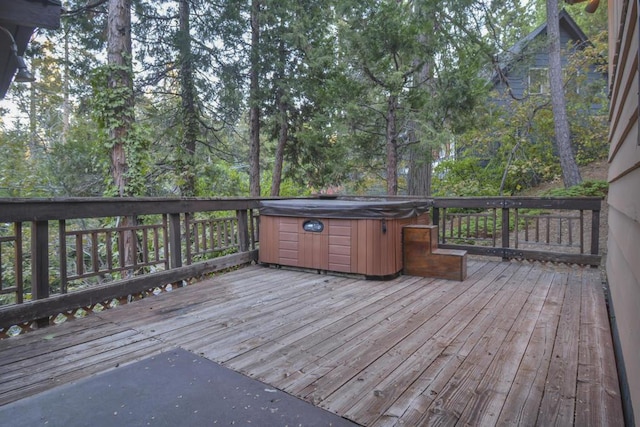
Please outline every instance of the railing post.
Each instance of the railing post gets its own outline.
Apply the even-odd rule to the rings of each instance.
[[[591,241],[591,255],[598,255],[599,251],[599,243],[600,221],[600,210],[592,210],[592,218]]]
[[[439,226],[439,208],[435,207],[433,207],[432,210],[432,217],[431,221],[433,225]]]
[[[510,245],[510,241],[509,218],[509,207],[503,207],[502,210],[502,249],[507,249]],[[509,257],[503,256],[503,261],[509,261]],[[504,255],[504,250],[503,253]]]
[[[15,237],[15,248],[14,253],[15,259],[14,266],[16,286],[16,302],[21,305],[24,301],[24,291],[23,268],[23,258],[22,225],[21,221],[14,223]]]
[[[249,250],[250,242],[249,231],[248,214],[247,210],[237,210],[236,212],[238,228],[238,238],[239,252],[246,252]]]
[[[60,264],[60,292],[63,294],[67,293],[67,286],[68,282],[67,275],[67,261],[66,238],[66,220],[59,220],[59,242],[60,250],[59,248]]]
[[[32,235],[31,241],[32,271],[32,300],[38,300],[48,298],[50,294],[49,285],[49,267],[48,244],[48,221],[32,221],[31,233]],[[36,322],[39,327],[47,326],[49,323],[49,318],[36,319]]]
[[[180,213],[175,213],[173,214],[169,214],[169,228],[170,268],[177,268],[182,266],[181,241],[181,230]]]
[[[442,237],[441,243],[444,244],[446,243],[446,207],[442,207],[442,225],[441,230],[438,231],[442,233],[441,235]],[[438,225],[440,228],[439,224],[435,224]]]

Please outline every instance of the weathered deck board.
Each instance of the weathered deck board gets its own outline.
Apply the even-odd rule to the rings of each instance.
[[[557,330],[543,397],[541,404],[538,422],[542,425],[571,425],[574,421],[578,359],[578,342],[580,326],[581,282],[575,275],[570,273],[568,277],[567,292],[560,316],[560,326]]]
[[[622,413],[607,313],[599,277],[595,269],[514,262],[506,263],[469,259],[469,277],[462,282],[403,276],[391,281],[377,281],[255,266],[227,273],[201,283],[0,342],[0,405],[176,347],[181,347],[305,399],[365,426],[459,424],[474,425],[621,425]]]
[[[550,360],[562,306],[566,289],[566,276],[555,274],[540,315],[532,332],[524,355],[521,361],[510,389],[498,418],[498,425],[512,425],[535,424],[537,419],[541,400],[544,392]]]
[[[611,345],[611,333],[608,327],[608,315],[603,294],[600,289],[590,284],[587,278],[582,277],[582,306],[580,324],[579,350],[576,405],[576,425],[615,425],[619,420],[618,415],[621,410],[621,405],[615,364],[611,363],[614,358],[613,349]],[[602,405],[592,405],[593,400],[607,402]]]

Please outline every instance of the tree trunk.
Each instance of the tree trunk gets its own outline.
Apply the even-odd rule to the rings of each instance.
[[[278,142],[276,147],[273,173],[271,191],[270,195],[274,197],[279,196],[280,192],[280,184],[282,179],[282,175],[284,155],[284,151],[288,138],[288,117],[286,105],[282,99],[279,99],[278,103],[279,115],[279,124],[278,122],[279,129]]]
[[[195,158],[196,142],[198,134],[198,121],[196,107],[196,99],[193,75],[193,65],[191,51],[190,20],[190,9],[189,0],[179,0],[179,35],[178,39],[180,58],[181,100],[182,105],[181,111],[183,130],[181,149],[178,155],[178,168],[181,175],[180,188],[181,195],[190,197],[195,196],[196,191],[195,168]]]
[[[574,157],[571,145],[571,135],[566,110],[566,105],[562,79],[560,35],[559,23],[558,0],[547,0],[547,31],[549,42],[549,77],[553,114],[554,118],[555,138],[561,165],[564,184],[566,188],[582,183],[579,169]]]
[[[128,167],[125,148],[126,141],[131,131],[133,123],[133,107],[134,101],[131,59],[131,23],[130,0],[109,0],[108,9],[108,64],[112,67],[108,81],[109,90],[126,89],[122,105],[115,107],[114,116],[118,117],[118,125],[113,127],[109,128],[109,138],[113,145],[111,156],[112,178],[119,196],[129,196],[127,185],[127,177]]]
[[[408,165],[407,188],[408,195],[415,196],[425,196],[427,197],[431,195],[432,172],[432,165],[433,159],[431,146],[427,143],[418,141],[417,123],[412,119],[409,124],[408,140],[410,144],[409,151]],[[416,75],[418,86],[424,87],[429,78],[430,71],[429,62],[422,66],[420,70]],[[426,36],[421,36],[422,41],[426,46]]]
[[[407,186],[408,184],[408,195],[415,196],[431,196],[432,166],[432,160],[431,149],[423,144],[416,143],[409,148],[408,169]],[[411,129],[409,133],[410,137],[415,137],[415,130]]]
[[[387,176],[387,195],[397,195],[398,187],[397,165],[398,161],[397,136],[397,117],[398,99],[397,95],[390,95],[388,99],[387,114],[386,140]]]
[[[111,69],[108,81],[108,90],[115,90],[124,89],[123,94],[122,104],[114,107],[113,116],[117,118],[119,125],[109,128],[109,139],[112,144],[111,158],[112,176],[119,197],[132,196],[131,191],[128,187],[127,177],[128,167],[125,146],[132,129],[134,120],[133,113],[134,100],[131,58],[131,8],[130,0],[109,0],[108,7],[108,46],[107,59]],[[126,265],[133,265],[137,244],[132,232],[124,232],[124,239],[125,252],[124,257]],[[135,225],[137,221],[135,217],[123,217],[121,225],[125,227]],[[130,270],[129,275],[134,274]]]
[[[63,22],[64,40],[64,60],[62,81],[63,99],[63,125],[61,139],[63,144],[66,144],[68,137],[70,126],[71,107],[70,102],[69,67],[70,69],[69,63],[70,59],[69,55],[70,51],[69,44],[69,30]]]
[[[249,96],[250,108],[249,114],[250,140],[250,171],[249,175],[250,183],[250,195],[253,197],[259,197],[261,193],[260,188],[260,129],[259,88],[259,47],[260,31],[259,24],[260,0],[252,0],[251,9],[251,39],[250,92]]]
[[[279,44],[279,60],[278,67],[279,87],[277,91],[276,100],[279,114],[278,119],[278,141],[275,152],[275,154],[271,190],[270,194],[273,198],[280,195],[280,186],[282,175],[284,156],[284,151],[288,137],[288,118],[287,107],[284,95],[284,89],[283,89],[285,74],[284,68],[286,60],[284,42],[281,40]]]
[[[30,158],[34,160],[40,157],[40,145],[38,141],[37,102],[37,83],[31,83],[29,89],[30,96],[29,101],[29,140]]]

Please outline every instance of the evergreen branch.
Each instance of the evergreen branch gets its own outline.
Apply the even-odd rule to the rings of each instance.
[[[86,5],[77,9],[71,10],[62,9],[62,16],[69,17],[81,14],[88,11],[92,11],[105,4],[109,0],[95,0],[95,2]]]

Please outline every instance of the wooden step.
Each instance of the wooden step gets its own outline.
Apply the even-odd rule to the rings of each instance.
[[[419,225],[410,225],[403,227],[403,238],[404,274],[414,276],[431,277],[462,281],[466,279],[467,273],[467,251],[441,248],[437,247],[438,226],[432,225],[427,226]]]
[[[411,247],[413,251],[427,252],[429,253],[438,248],[438,225],[408,225],[403,227],[403,242],[404,247]]]

